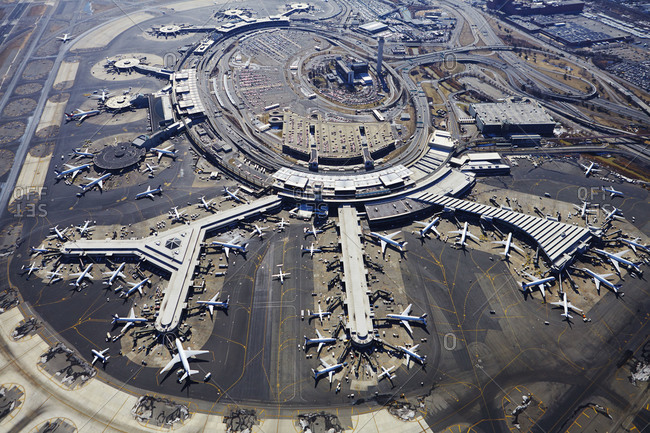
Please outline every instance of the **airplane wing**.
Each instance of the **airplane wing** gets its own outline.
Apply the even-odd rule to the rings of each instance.
[[[582,310],[576,307],[572,304],[569,301],[567,305],[568,307],[568,308],[573,310],[579,313],[582,313]]]
[[[123,334],[133,325],[133,322],[126,322],[122,329],[121,329],[120,333]]]
[[[322,359],[319,359],[322,365],[325,369],[330,368],[330,366],[327,362]]]
[[[94,355],[91,364],[94,365],[94,363],[100,358],[96,355]]]
[[[538,285],[539,290],[543,297],[545,298],[545,290],[544,283]]]
[[[230,248],[228,247],[223,246],[224,251],[227,258],[227,259],[229,258],[229,254]]]
[[[175,366],[179,361],[180,363],[180,358],[179,354],[177,354],[173,356],[173,357],[163,368],[160,372],[161,373],[163,373],[169,370]]]
[[[434,227],[431,227],[431,231],[435,232],[435,233],[437,237],[441,237],[441,235],[439,231]]]
[[[410,361],[410,357],[411,357],[409,353],[405,352],[406,356],[406,362],[408,368]]]
[[[328,374],[329,383],[331,384],[332,383],[333,375],[334,371],[329,371]]]
[[[316,333],[317,333],[319,339],[322,339],[323,338],[319,331],[316,329]]]
[[[317,353],[320,353],[321,350],[324,344],[325,343],[320,342],[322,343],[319,343]]]
[[[83,114],[79,119],[80,124],[82,122],[83,122],[84,119],[88,116],[87,114]]]
[[[473,234],[468,230],[467,229],[466,236],[468,236],[472,238],[477,241],[479,240],[479,238]]]
[[[447,233],[451,234],[462,235],[463,231],[464,230],[457,230],[455,231],[450,231]]]
[[[564,307],[564,303],[561,301],[557,302],[550,302],[551,305],[555,306]]]
[[[395,236],[401,233],[401,231],[397,231],[399,232],[395,232],[386,236],[387,238],[391,239]]]
[[[412,329],[408,321],[406,320],[402,320],[401,323],[405,326],[409,333],[410,334],[412,335]]]
[[[620,267],[619,262],[611,258],[610,257],[610,261],[614,266],[619,274],[620,274]]]
[[[207,350],[191,350],[187,349],[189,350],[184,350],[185,356],[188,358],[207,353],[209,353],[209,351]]]
[[[382,239],[380,239],[380,243],[382,252],[383,255],[385,252],[385,250],[387,245],[386,241],[385,241]]]
[[[401,314],[402,315],[409,315],[412,307],[412,304],[409,304],[404,310]]]
[[[162,158],[163,154],[162,152],[157,152],[157,162],[160,162],[161,158]]]
[[[522,255],[525,254],[524,250],[513,243],[511,241],[511,247],[515,249],[521,253]]]
[[[600,292],[600,286],[601,282],[596,278],[594,277],[593,279],[596,286],[597,291]]]
[[[212,317],[214,312],[214,306],[212,304],[208,304],[208,308],[210,313],[211,318]]]
[[[136,318],[134,310],[134,307],[131,307],[128,318],[130,319],[134,319]]]

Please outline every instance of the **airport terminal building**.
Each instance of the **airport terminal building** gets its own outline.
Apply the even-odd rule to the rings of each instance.
[[[469,114],[475,118],[478,129],[485,135],[493,135],[508,136],[514,134],[538,134],[544,136],[552,135],[556,122],[539,103],[530,99],[525,99],[521,100],[509,100],[504,102],[471,104],[469,107]]]

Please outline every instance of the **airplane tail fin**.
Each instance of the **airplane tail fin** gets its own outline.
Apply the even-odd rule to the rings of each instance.
[[[242,246],[242,252],[245,253],[247,252],[247,249],[248,243],[244,243]]]
[[[306,336],[304,336],[305,341],[305,345],[307,345],[309,341],[309,338]]]
[[[117,323],[116,322],[119,316],[116,314],[115,313],[112,319],[111,324]]]
[[[400,245],[400,249],[403,250],[404,248],[408,243],[409,242],[405,241],[399,244]]]

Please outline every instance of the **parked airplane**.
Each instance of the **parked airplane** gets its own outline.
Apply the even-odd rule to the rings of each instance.
[[[58,281],[62,279],[62,274],[57,271],[61,268],[60,267],[53,271],[48,271],[47,275],[48,281],[48,285]]]
[[[172,219],[172,222],[177,221],[177,222],[181,222],[185,221],[186,217],[186,212],[184,211],[179,212],[177,207],[173,207],[171,211],[168,212],[168,216]]]
[[[219,302],[217,299],[220,293],[218,293],[207,301],[200,301],[202,300],[197,301],[197,304],[202,305],[206,305],[212,318],[214,310],[215,307],[227,310],[229,306],[229,297],[224,301]]]
[[[597,167],[597,165],[593,162],[591,162],[589,166],[581,164],[580,164],[585,170],[585,177],[589,177],[590,173],[595,172],[599,172],[600,170],[593,167]]]
[[[40,269],[40,267],[36,266],[35,263],[31,263],[31,265],[27,267],[24,266],[24,264],[21,268],[21,270],[24,270],[23,274],[26,273],[28,277],[29,275],[30,277],[31,273]]]
[[[95,227],[96,226],[90,226],[88,225],[92,222],[90,220],[86,220],[83,226],[81,225],[76,226],[75,228],[80,232],[80,236],[82,236],[86,235],[89,231]]]
[[[91,110],[85,111],[78,109],[71,113],[64,113],[65,117],[66,123],[70,121],[76,120],[80,123],[84,121],[87,117],[94,116],[100,114],[100,110]]]
[[[499,254],[503,255],[506,260],[509,259],[510,252],[510,248],[513,248],[520,252],[523,256],[525,254],[524,250],[513,243],[512,242],[512,233],[511,231],[508,235],[508,236],[506,241],[494,241],[491,243],[495,244],[504,245],[505,247],[504,251]]]
[[[323,233],[323,230],[317,229],[315,227],[313,223],[312,222],[311,229],[309,229],[306,227],[303,228],[305,235],[305,237],[312,234],[317,241],[317,234]]]
[[[566,292],[564,292],[563,295],[563,300],[558,302],[552,302],[549,304],[556,306],[562,307],[564,309],[564,313],[560,314],[568,320],[572,318],[573,318],[569,313],[569,309],[571,309],[576,312],[582,314],[583,312],[568,301]]]
[[[151,151],[157,153],[157,160],[159,163],[163,155],[164,156],[170,156],[174,161],[177,155],[177,149],[171,150],[170,149],[175,145],[171,145],[164,148],[151,148]]]
[[[469,232],[468,227],[468,222],[465,222],[462,230],[452,231],[448,232],[451,234],[457,234],[461,237],[454,244],[459,245],[464,248],[466,245],[466,240],[467,236],[471,237],[473,239],[477,242],[479,241],[478,237],[477,237]]]
[[[279,264],[278,266],[280,269],[278,274],[274,274],[273,273],[272,278],[278,278],[282,285],[284,282],[284,277],[285,277],[291,274],[287,272],[283,272],[283,264]]]
[[[106,89],[99,89],[101,90],[94,91],[92,95],[90,95],[90,98],[95,99],[102,100],[100,101],[104,102],[113,94]]]
[[[597,289],[598,293],[600,293],[600,287],[601,283],[605,284],[608,288],[611,288],[616,294],[622,286],[612,283],[605,278],[614,275],[610,273],[608,274],[598,274],[586,268],[582,268],[583,272],[587,273],[588,275],[592,277]]]
[[[103,181],[108,179],[111,175],[110,173],[106,173],[98,178],[94,178],[86,177],[84,178],[91,181],[90,183],[80,185],[80,187],[83,191],[84,193],[96,186],[101,190],[103,190]]]
[[[42,254],[46,254],[52,251],[56,251],[57,250],[52,250],[45,248],[40,248],[30,247],[30,253],[34,255]]]
[[[72,37],[67,33],[66,33],[62,35],[64,36],[57,36],[57,39],[63,42],[64,43],[72,39]]]
[[[304,336],[305,340],[305,345],[306,347],[313,344],[318,344],[317,353],[320,354],[322,347],[326,344],[335,343],[337,339],[333,338],[327,338],[322,336],[320,332],[317,329],[316,332],[318,336],[318,338],[311,339],[306,336]]]
[[[314,247],[314,243],[312,242],[310,247],[306,248],[301,245],[301,253],[308,252],[310,253],[310,257],[313,258],[314,253],[318,253],[323,251],[320,248]]]
[[[120,334],[124,334],[130,327],[136,324],[145,323],[147,322],[147,319],[143,317],[136,317],[134,307],[131,307],[128,317],[121,317],[117,315],[119,314],[114,314],[111,323],[114,324],[119,324],[124,323],[124,325],[120,331]]]
[[[391,375],[391,371],[395,368],[395,366],[391,366],[391,367],[387,369],[382,366],[381,367],[382,373],[380,373],[377,377],[378,381],[380,381],[385,377],[392,382],[392,380],[396,378],[396,375]]]
[[[606,257],[614,266],[620,275],[620,265],[621,263],[625,265],[629,268],[633,268],[637,273],[642,274],[642,271],[638,265],[622,257],[623,255],[627,254],[630,250],[625,250],[614,254],[600,249],[594,249],[595,252],[601,255]]]
[[[156,165],[153,165],[153,166],[148,163],[145,163],[146,167],[146,168],[142,170],[142,173],[150,172],[150,175],[148,176],[152,177],[155,175],[154,170],[160,167]]]
[[[407,368],[409,368],[409,363],[411,358],[417,360],[420,364],[424,365],[426,362],[426,356],[420,356],[420,355],[416,353],[416,351],[419,346],[419,344],[414,346],[413,346],[409,349],[405,347],[401,346],[398,346],[398,349],[404,353],[406,357]]]
[[[555,277],[552,276],[540,279],[535,278],[534,276],[526,272],[522,272],[532,281],[527,283],[522,281],[521,283],[523,291],[527,290],[532,293],[533,287],[537,287],[540,292],[544,298],[546,298],[545,291],[545,286],[551,282],[555,281]]]
[[[625,220],[620,209],[614,207],[612,211],[607,214],[604,219],[606,221],[610,221],[615,219],[618,220]]]
[[[94,365],[97,360],[101,360],[103,365],[107,362],[110,357],[109,355],[104,355],[109,351],[109,347],[101,351],[99,351],[92,349],[91,351],[93,355],[93,359],[90,365]]]
[[[602,191],[610,193],[610,197],[612,197],[612,198],[616,196],[624,197],[624,195],[622,192],[615,190],[612,186],[608,187],[603,186],[602,188],[601,186]]]
[[[154,198],[154,194],[156,194],[161,195],[163,191],[161,186],[160,184],[157,188],[153,189],[148,185],[147,190],[136,194],[135,199],[149,198],[153,200]]]
[[[644,245],[639,243],[641,239],[641,238],[638,237],[632,240],[626,239],[621,239],[620,238],[621,242],[628,244],[632,249],[636,254],[637,252],[637,248],[638,248],[646,252],[650,252],[650,245]]]
[[[315,318],[318,317],[320,321],[321,325],[322,325],[324,316],[331,316],[332,313],[328,311],[323,312],[321,309],[320,303],[318,307],[320,311],[316,312],[311,312],[309,317],[311,318]]]
[[[386,245],[391,245],[399,251],[404,252],[404,248],[408,242],[404,241],[400,242],[391,239],[402,232],[400,231],[387,235],[382,235],[375,232],[371,232],[370,235],[378,239],[379,239],[381,247],[382,254],[384,254],[386,249]]]
[[[90,168],[90,164],[85,164],[77,166],[66,164],[63,165],[68,168],[62,171],[54,170],[55,176],[56,174],[56,179],[60,179],[70,174],[72,174],[71,180],[74,181],[74,179],[79,172]]]
[[[169,370],[173,367],[178,363],[181,362],[185,372],[181,378],[177,381],[180,383],[187,378],[196,373],[198,373],[198,370],[192,370],[189,365],[188,359],[203,354],[210,352],[206,350],[197,350],[183,349],[180,339],[176,338],[175,343],[178,351],[176,355],[174,355],[170,362],[160,371],[160,375],[161,374]]]
[[[589,209],[590,205],[590,203],[585,201],[582,201],[583,205],[579,206],[575,204],[572,206],[580,212],[576,212],[576,216],[577,215],[579,214],[581,218],[585,218],[587,214],[593,213],[593,211]]]
[[[58,230],[58,225],[54,226],[56,227],[50,228],[50,231],[53,231],[54,233],[46,237],[49,238],[57,238],[61,241],[63,242],[68,240],[68,236],[64,233],[67,231],[68,227],[67,227],[62,230]]]
[[[88,157],[92,158],[94,157],[94,153],[88,152],[83,151],[79,149],[73,149],[73,153],[75,156],[84,157]]]
[[[327,375],[331,385],[332,381],[334,372],[342,368],[347,365],[347,362],[330,365],[324,360],[319,358],[320,361],[324,368],[321,370],[312,369],[313,374],[316,381],[323,375]]]
[[[227,187],[224,187],[224,193],[228,198],[240,203],[247,202],[249,202],[247,200],[243,198],[238,195],[239,191],[239,188],[233,192],[229,191]]]
[[[409,315],[413,304],[409,304],[400,314],[387,314],[386,317],[392,320],[399,320],[404,327],[406,328],[410,335],[412,335],[412,329],[409,322],[413,322],[418,323],[426,327],[427,323],[426,319],[427,315],[426,313],[420,316],[413,316]]]
[[[206,211],[211,211],[214,206],[213,201],[214,200],[210,200],[206,202],[204,196],[200,197],[200,202],[198,205],[199,207],[203,207]]]
[[[267,227],[261,227],[256,224],[253,224],[254,227],[253,232],[254,236],[256,233],[260,238],[261,240],[263,237],[263,231],[269,228]]]
[[[217,245],[222,247],[225,253],[227,258],[229,258],[229,254],[230,250],[235,250],[240,252],[244,255],[247,251],[246,248],[248,244],[246,242],[242,245],[238,245],[236,244],[217,241],[213,241],[212,244]]]
[[[427,237],[427,233],[430,231],[434,232],[439,239],[441,235],[435,227],[438,223],[440,219],[439,217],[435,217],[429,222],[420,221],[416,221],[416,223],[424,227],[423,229],[419,230],[419,234],[421,238],[425,238]]]
[[[137,290],[140,294],[142,296],[144,296],[143,292],[142,287],[149,282],[149,278],[145,278],[145,279],[137,283],[128,282],[127,284],[132,286],[131,288],[126,291],[122,291],[120,294],[121,297],[128,297],[134,292]]]
[[[127,277],[121,272],[124,268],[126,263],[124,262],[120,264],[118,268],[114,271],[103,272],[103,275],[110,275],[110,276],[107,281],[103,283],[110,286],[119,278],[123,278],[124,279]]]
[[[69,284],[77,288],[77,290],[81,290],[81,285],[82,281],[86,278],[92,280],[94,279],[90,273],[90,271],[94,263],[90,263],[83,271],[76,273],[70,274],[71,277],[77,277],[77,279],[72,283]]]
[[[276,223],[277,227],[278,227],[278,231],[284,231],[286,226],[290,225],[291,224],[283,219],[285,218],[282,218],[280,222]]]

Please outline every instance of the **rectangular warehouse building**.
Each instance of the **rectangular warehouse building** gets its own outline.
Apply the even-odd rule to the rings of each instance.
[[[471,104],[469,108],[469,112],[476,120],[477,127],[485,135],[491,135],[508,136],[514,134],[536,134],[548,136],[553,134],[556,122],[553,119],[539,103],[533,100],[527,99],[521,100],[509,100],[504,102]]]

